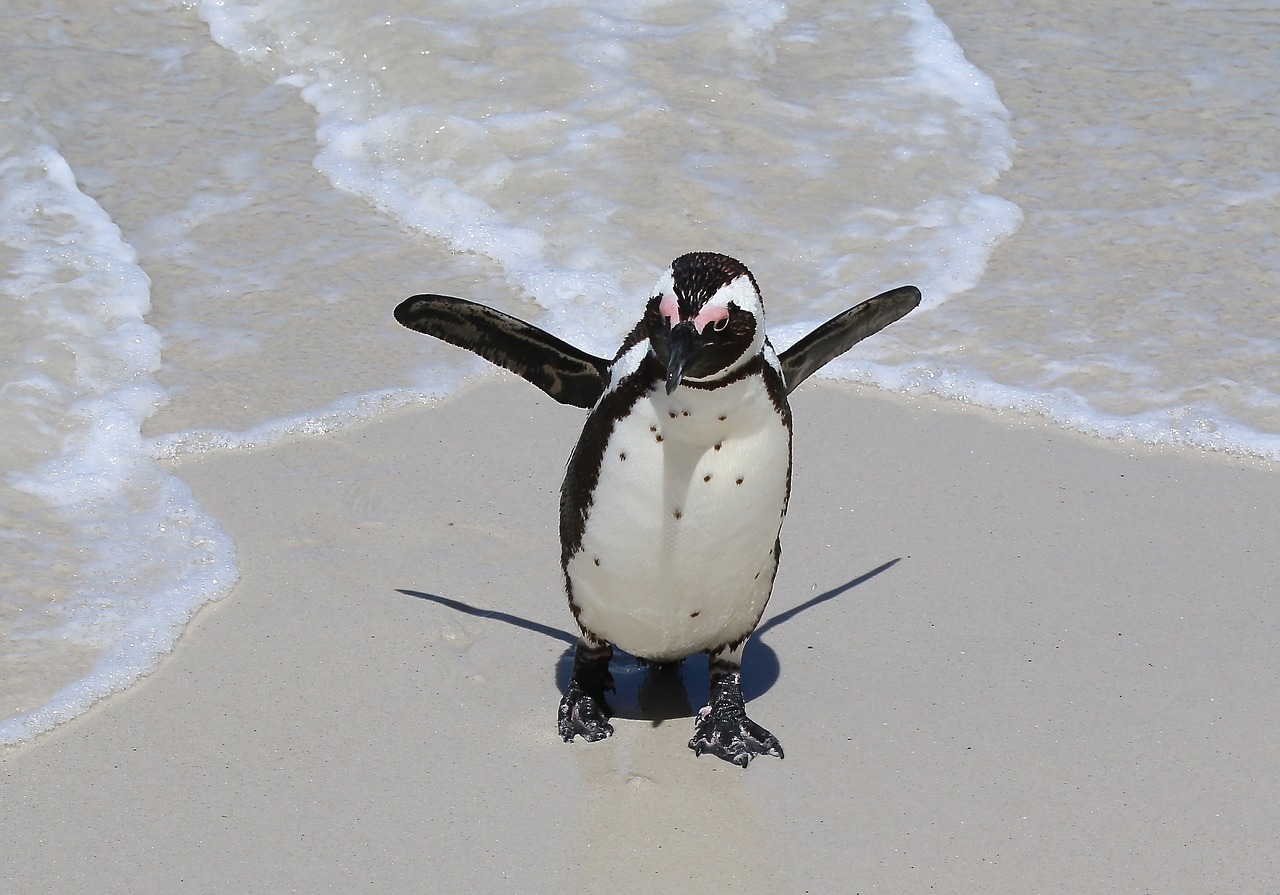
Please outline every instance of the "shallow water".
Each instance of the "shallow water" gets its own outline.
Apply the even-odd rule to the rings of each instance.
[[[234,546],[166,465],[190,451],[235,451],[334,428],[455,390],[484,365],[395,327],[389,310],[408,293],[431,290],[481,299],[535,321],[589,350],[609,355],[665,263],[686,250],[720,250],[745,260],[761,283],[780,348],[863,297],[909,281],[923,288],[925,306],[821,374],[1047,415],[1082,430],[1280,458],[1280,398],[1271,373],[1280,343],[1276,296],[1276,62],[1264,49],[1278,34],[1265,13],[1189,3],[1139,11],[1033,8],[1016,34],[911,0],[832,10],[829,4],[768,1],[496,4],[386,3],[367,15],[338,0],[200,3],[20,1],[2,11],[6,66],[0,84],[4,382],[0,389],[0,465],[5,470],[0,578],[0,741],[25,740],[151,670],[197,607],[228,592],[236,577]],[[991,78],[972,64],[944,21],[951,14],[1002,70],[1038,76],[1035,120],[1011,116]],[[1000,250],[1014,234],[1037,263],[1002,268]],[[1082,89],[1103,114],[1074,122]],[[1018,158],[1031,158],[1058,176],[1027,178]],[[1044,74],[1086,70],[1077,83]]]

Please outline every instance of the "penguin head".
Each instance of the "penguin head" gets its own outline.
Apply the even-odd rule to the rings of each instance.
[[[677,258],[659,279],[646,310],[645,322],[652,351],[667,373],[666,391],[669,395],[681,383],[712,383],[729,375],[760,352],[765,340],[763,303],[754,277],[743,263],[727,256],[713,253],[690,253]]]

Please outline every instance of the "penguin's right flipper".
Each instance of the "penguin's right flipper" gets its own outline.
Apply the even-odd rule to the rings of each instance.
[[[424,294],[408,298],[394,310],[396,320],[408,328],[437,338],[470,351],[522,377],[560,403],[585,408],[593,407],[607,387],[610,362],[581,350],[533,325],[484,305],[462,299],[442,295]]]
[[[792,346],[778,354],[788,394],[813,373],[861,341],[904,316],[919,305],[921,298],[920,290],[914,286],[902,286],[875,296],[825,322]]]

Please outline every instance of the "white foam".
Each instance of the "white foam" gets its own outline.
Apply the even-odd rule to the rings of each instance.
[[[267,6],[227,0],[204,0],[198,7],[218,42],[296,87],[317,112],[318,166],[333,184],[364,197],[399,221],[461,252],[485,257],[544,312],[533,320],[596,353],[609,354],[663,261],[653,245],[728,250],[749,262],[765,286],[776,341],[783,346],[846,305],[900,281],[916,282],[925,294],[922,310],[821,374],[919,388],[1000,408],[1034,408],[1073,428],[1200,444],[1207,429],[1228,449],[1271,456],[1266,426],[1276,404],[1275,391],[1232,368],[1218,377],[1230,385],[1230,398],[1200,401],[1194,373],[1139,359],[1145,352],[1109,345],[1105,364],[1122,375],[1109,384],[1071,375],[1072,355],[1010,341],[1041,369],[1015,381],[961,353],[986,339],[994,318],[929,317],[981,283],[994,248],[1020,225],[1021,211],[997,193],[1014,151],[1007,112],[990,78],[970,63],[951,31],[924,0],[848,9],[760,0],[730,0],[697,9],[660,0],[582,4],[569,13],[555,3],[512,6],[491,0],[429,7],[393,0],[363,22],[336,0],[287,0]],[[1256,209],[1275,197],[1275,175],[1259,170],[1188,180],[1180,170],[1162,172],[1173,189],[1209,189],[1205,203],[1130,209],[1125,221],[1152,229],[1196,226],[1205,207]],[[1205,52],[1186,70],[1188,114],[1200,115],[1199,97],[1233,92],[1254,105],[1270,101],[1266,71],[1240,73],[1226,55]],[[1122,122],[1074,132],[1089,146],[1120,151],[1142,135]],[[1055,312],[1056,297],[1018,295],[1005,299]],[[1143,384],[1173,371],[1185,381],[1160,390]],[[510,51],[538,34],[536,61]],[[1266,358],[1276,342],[1264,336],[1248,352]],[[1094,336],[1064,331],[1050,335],[1071,344]],[[1267,250],[1255,227],[1248,252]],[[1082,220],[1115,224],[1086,209]]]
[[[89,647],[96,657],[88,674],[68,683],[40,707],[0,722],[0,743],[17,743],[80,713],[103,696],[123,688],[153,670],[160,656],[171,648],[195,609],[228,591],[236,576],[232,544],[201,510],[185,485],[153,464],[139,428],[165,398],[152,375],[160,366],[160,339],[144,318],[150,307],[149,280],[109,216],[76,186],[74,175],[51,137],[17,101],[3,103],[4,152],[0,167],[0,243],[12,253],[8,276],[0,286],[38,325],[0,394],[0,414],[39,423],[26,431],[6,432],[13,455],[26,458],[27,466],[10,471],[7,484],[40,500],[70,534],[55,561],[66,573],[56,584],[62,598],[52,610],[62,620],[51,629],[18,632],[56,651],[59,640]],[[29,582],[50,580],[18,565],[4,570],[8,604],[44,616],[51,594],[25,592]]]
[[[899,30],[913,62],[902,77],[850,76],[846,104],[793,84],[797,73],[776,58],[780,47],[825,42],[838,51],[847,36],[791,20],[783,3],[731,0],[694,26],[647,25],[644,14],[669,4],[589,4],[573,29],[550,17],[540,53],[549,73],[518,85],[524,74],[477,63],[489,45],[503,46],[507,28],[537,28],[539,6],[513,11],[501,3],[477,3],[467,14],[488,29],[458,29],[458,10],[390,12],[362,34],[345,19],[339,32],[331,5],[321,2],[257,6],[207,0],[198,6],[215,40],[246,58],[270,66],[317,111],[318,167],[334,185],[364,197],[400,221],[461,251],[490,257],[512,284],[547,310],[538,322],[605,354],[633,312],[633,304],[666,259],[647,257],[626,230],[576,230],[631,207],[683,205],[683,193],[662,196],[613,174],[613,159],[640,150],[700,185],[702,211],[723,217],[716,228],[731,236],[754,233],[782,254],[804,252],[837,259],[829,276],[846,281],[856,265],[870,288],[876,259],[859,255],[888,243],[926,288],[926,306],[935,306],[976,283],[994,245],[1015,228],[1021,215],[1013,204],[982,192],[1009,163],[1008,117],[989,79],[967,62],[946,27],[922,0],[905,0],[886,16],[906,19]],[[838,181],[857,165],[897,166],[904,145],[914,153],[949,153],[968,167],[919,198],[886,195],[887,205],[852,193],[836,221],[816,220],[803,207],[771,209],[771,215],[743,214],[760,188],[752,183],[762,155],[786,161],[778,176],[799,168]],[[421,74],[402,85],[386,74],[389,64],[409,65],[403,58],[377,55],[386,25],[414,34]],[[756,82],[766,101],[740,107],[712,81],[724,76]],[[886,144],[881,157],[859,146],[868,122],[899,138]],[[670,141],[653,139],[654,125],[694,137]],[[733,144],[696,135],[738,129]],[[821,129],[795,122],[814,111],[826,120]],[[814,325],[836,307],[819,306],[804,321]],[[886,105],[880,97],[889,81],[895,98]],[[830,93],[830,72],[816,72]],[[555,95],[558,106],[531,105]],[[704,57],[708,67],[679,61]]]
[[[389,390],[342,397],[325,408],[292,417],[267,421],[244,431],[233,431],[222,429],[194,429],[173,433],[153,439],[149,445],[150,455],[156,459],[175,460],[187,455],[258,448],[280,443],[290,438],[324,436],[356,423],[362,422],[411,404],[432,404],[453,392],[467,378],[446,373],[435,386],[421,390]]]

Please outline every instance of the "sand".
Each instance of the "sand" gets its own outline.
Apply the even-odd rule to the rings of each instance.
[[[3,758],[5,878],[15,891],[579,891],[644,883],[661,892],[710,883],[747,891],[1263,891],[1278,878],[1277,634],[1274,470],[1190,452],[1111,445],[1025,420],[813,381],[796,393],[796,486],[773,605],[748,661],[750,711],[783,739],[786,760],[759,759],[746,771],[686,750],[690,720],[618,719],[616,737],[597,745],[560,743],[552,723],[572,625],[559,586],[554,525],[557,481],[581,413],[549,402],[523,382],[482,384],[437,407],[408,409],[364,427],[233,458],[190,459],[177,468],[239,544],[243,577],[233,596],[204,610],[161,669],[132,689]]]
[[[174,467],[236,541],[243,577],[232,595],[202,611],[156,674],[30,744],[0,752],[0,880],[10,892],[616,891],[873,892],[1267,892],[1280,886],[1280,784],[1276,470],[1247,460],[1089,439],[1031,419],[812,380],[796,393],[796,484],[775,596],[747,662],[749,711],[783,740],[787,759],[760,758],[747,771],[687,751],[689,706],[668,706],[659,720],[636,717],[635,673],[621,676],[616,737],[596,745],[561,743],[553,725],[573,630],[559,581],[555,524],[559,476],[583,415],[510,378],[489,380],[438,406],[407,408],[360,427],[232,457],[189,457]],[[1053,276],[1036,223],[1038,177],[1050,183],[1069,160],[1024,150],[1008,180],[1029,221],[992,259],[992,284]],[[950,21],[975,62],[989,71],[1023,129],[1051,128],[1057,118],[1036,108],[1036,81],[1058,84],[1063,72],[1005,68],[968,16]],[[688,671],[690,706],[701,701],[696,661]],[[1160,276],[1137,263],[1127,288]],[[388,283],[388,315],[401,289]]]

